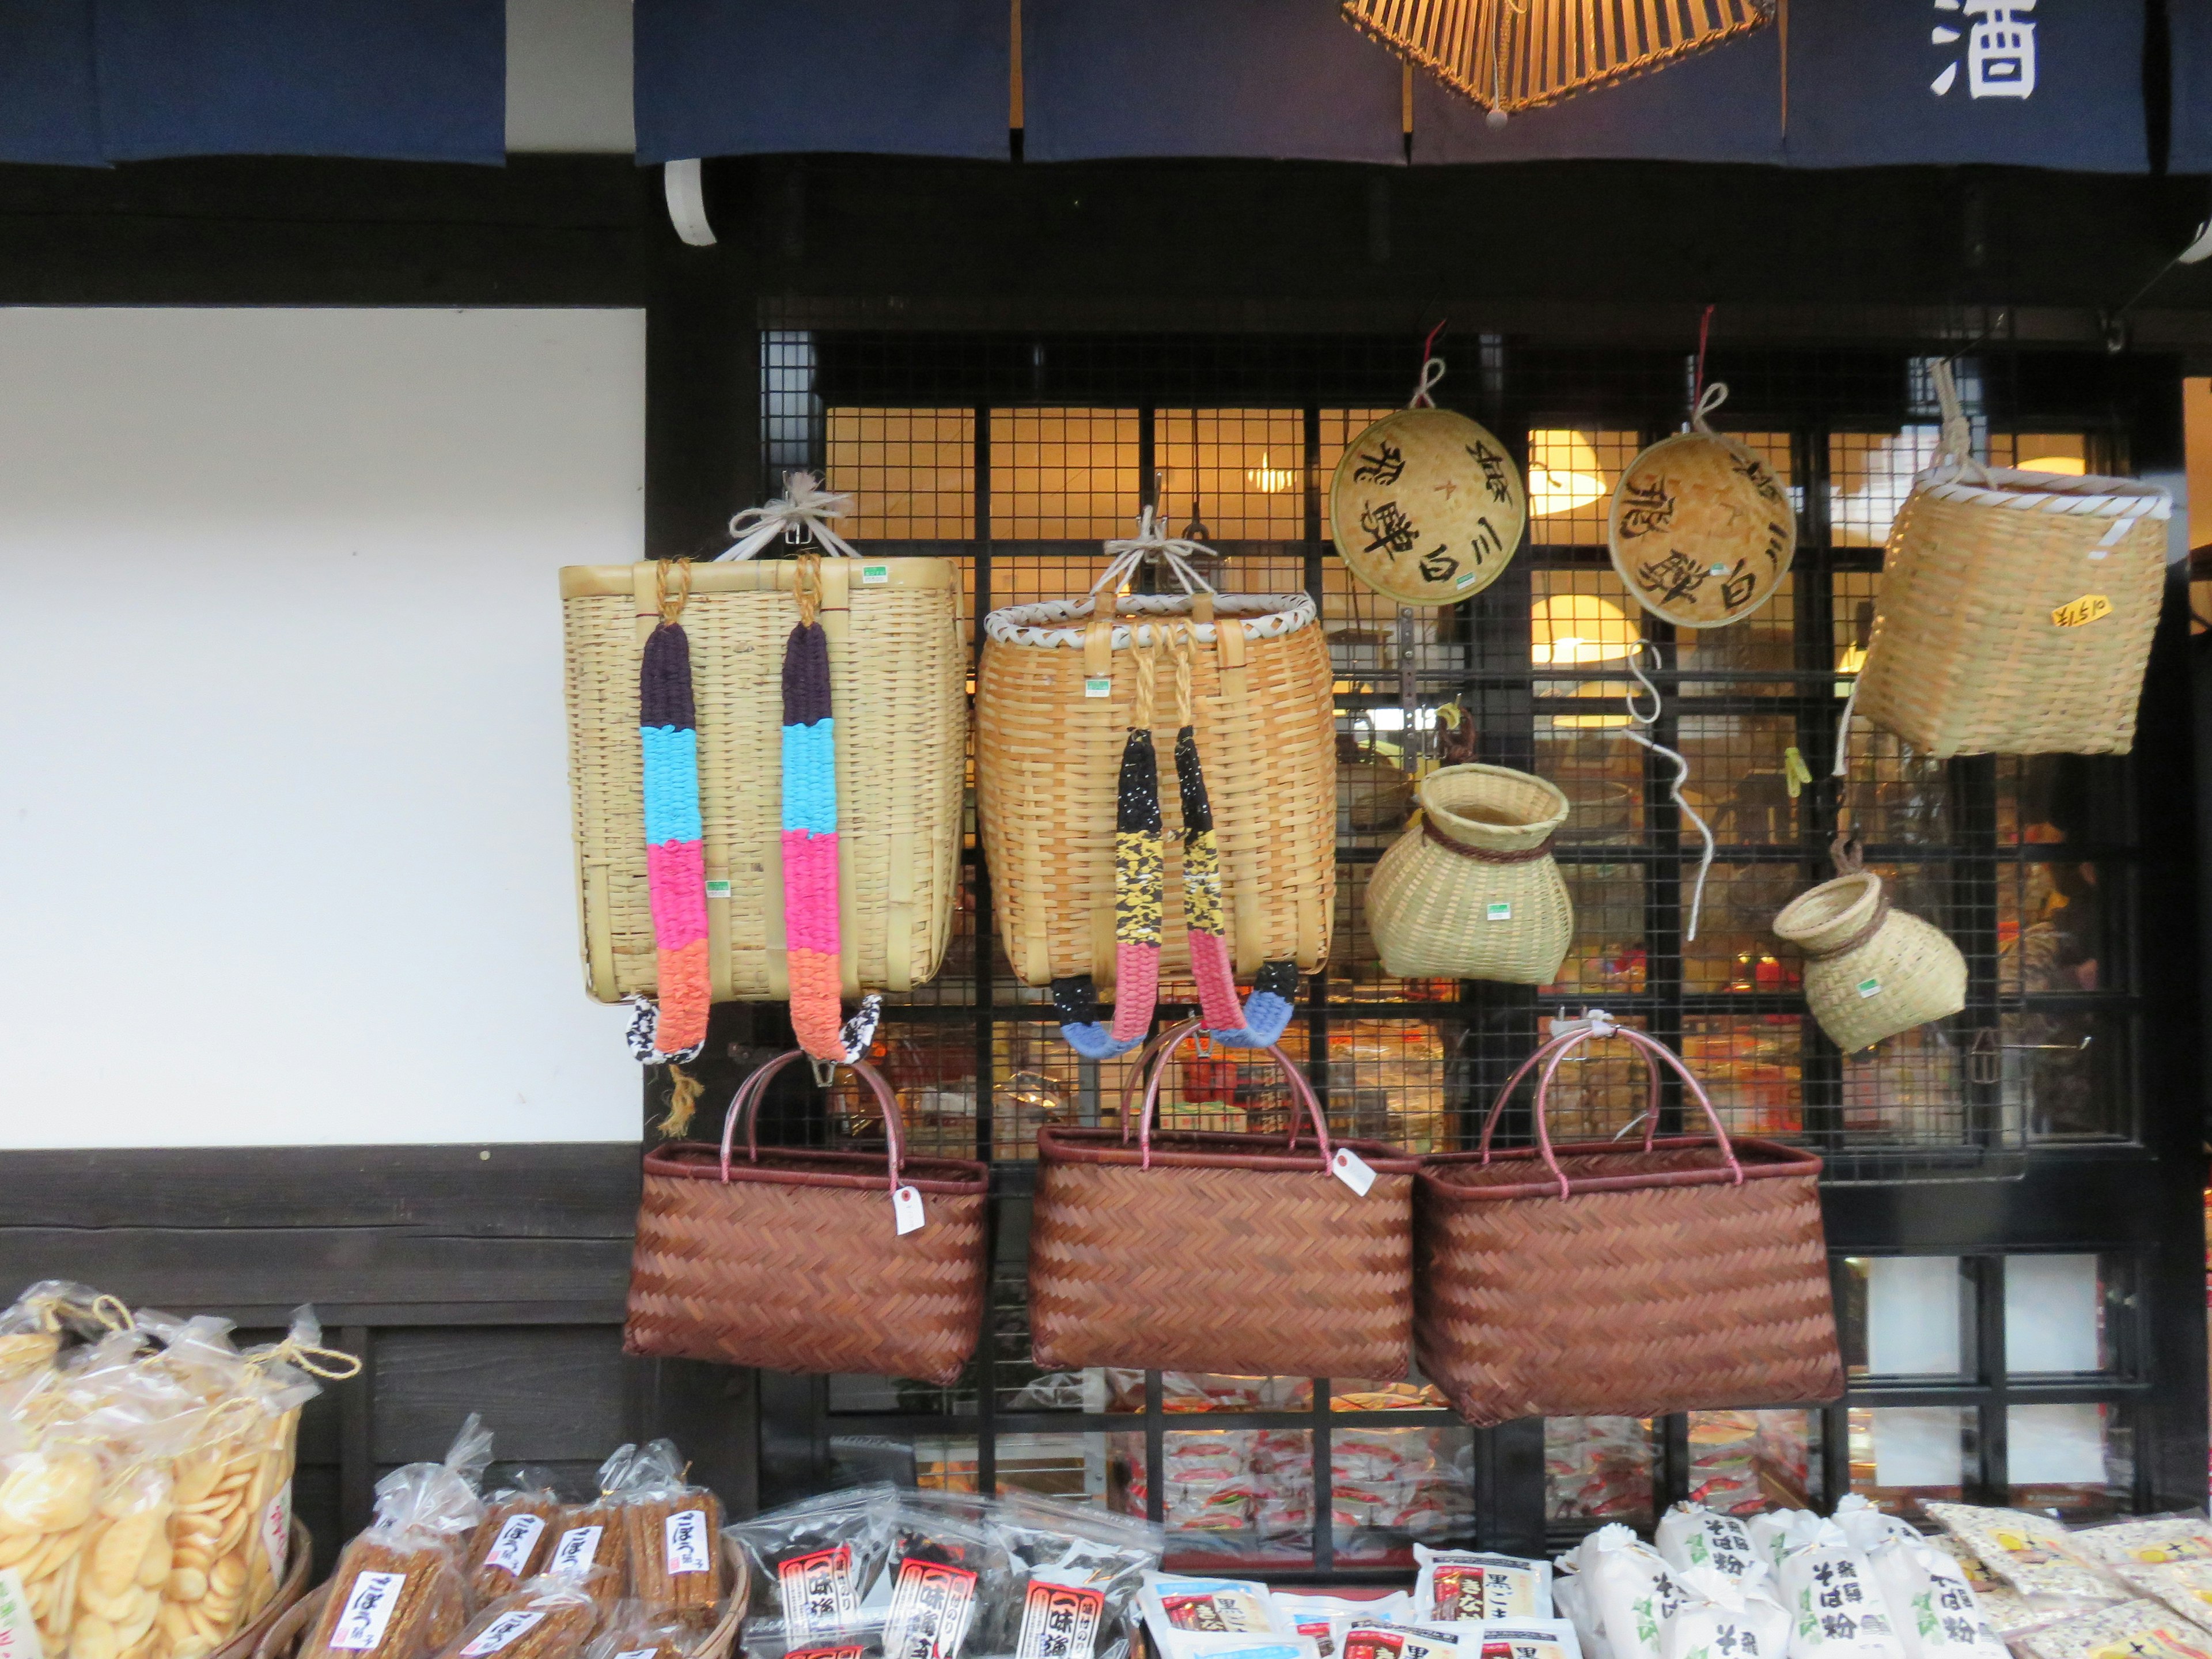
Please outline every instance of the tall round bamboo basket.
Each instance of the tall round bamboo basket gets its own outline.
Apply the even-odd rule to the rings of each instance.
[[[1572,904],[1551,853],[1553,838],[1571,809],[1564,793],[1543,779],[1504,768],[1468,763],[1441,769],[1420,781],[1417,793],[1422,818],[1383,854],[1366,892],[1368,921],[1385,973],[1396,977],[1448,977],[1542,985],[1556,980],[1574,935]]]
[[[2161,488],[2124,478],[2025,472],[1975,464],[1947,368],[1938,368],[1946,420],[1939,465],[1918,476],[1888,539],[1873,631],[1853,700],[1856,712],[1932,758],[1981,753],[2126,752],[2131,748],[2140,693],[2163,592],[2170,495]]]
[[[1194,727],[1215,819],[1228,937],[1237,974],[1249,976],[1268,961],[1294,960],[1302,970],[1317,969],[1328,955],[1335,887],[1336,774],[1332,668],[1313,601],[1305,594],[1197,594],[1063,600],[991,612],[976,679],[977,794],[981,832],[1002,941],[1018,980],[1030,987],[1089,974],[1103,991],[1115,976],[1115,788],[1120,757],[1135,696],[1134,652],[1165,652],[1168,623],[1194,624]],[[1162,977],[1189,974],[1182,917],[1180,800],[1172,785],[1161,789],[1165,854]],[[1156,715],[1163,757],[1173,743],[1172,714]]]
[[[963,829],[968,647],[961,616],[961,575],[948,560],[825,558],[821,566],[835,715],[842,990],[848,999],[868,990],[906,991],[934,977],[950,939]],[[690,639],[697,716],[697,755],[714,1000],[781,1000],[788,997],[781,853],[781,660],[797,616],[794,561],[695,563],[682,622]],[[562,569],[570,769],[586,988],[602,1002],[656,991],[658,974],[644,829],[638,682],[643,641],[659,618],[653,563]]]
[[[1852,1053],[1905,1030],[1960,1012],[1965,1006],[1966,968],[1959,948],[1932,924],[1889,906],[1880,875],[1861,869],[1845,873],[1802,893],[1775,916],[1772,927],[1777,936],[1800,947],[1806,957],[1803,986],[1808,1002],[1823,1030],[1845,1053]]]

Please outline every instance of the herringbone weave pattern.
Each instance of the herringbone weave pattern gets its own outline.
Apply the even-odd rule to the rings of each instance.
[[[1102,1365],[1249,1375],[1334,1376],[1394,1380],[1407,1376],[1412,1335],[1412,1174],[1381,1172],[1364,1198],[1322,1170],[1187,1167],[1162,1162],[1164,1153],[1218,1151],[1212,1143],[1244,1139],[1254,1150],[1280,1154],[1282,1143],[1251,1136],[1157,1135],[1152,1169],[1140,1169],[1134,1147],[1121,1164],[1055,1159],[1054,1145],[1087,1133],[1050,1129],[1039,1135],[1040,1167],[1029,1259],[1031,1330],[1036,1364],[1054,1370]],[[1091,1131],[1085,1152],[1119,1145],[1111,1132]],[[1370,1163],[1382,1149],[1359,1146]]]
[[[881,1158],[762,1148],[760,1164],[735,1164],[726,1185],[717,1177],[714,1148],[684,1144],[651,1154],[645,1174],[625,1329],[627,1352],[799,1372],[842,1372],[906,1376],[948,1386],[960,1376],[978,1340],[985,1297],[985,1179],[938,1181],[933,1160],[908,1159],[905,1176],[923,1190],[927,1224],[917,1231],[897,1236]],[[874,1165],[850,1186],[788,1185],[792,1172],[847,1170]]]
[[[1471,1423],[1484,1426],[1530,1415],[1655,1415],[1692,1409],[1817,1402],[1838,1397],[1844,1386],[1814,1176],[1754,1176],[1761,1143],[1736,1141],[1747,1178],[1741,1183],[1685,1185],[1522,1196],[1485,1195],[1484,1188],[1547,1178],[1532,1158],[1505,1153],[1490,1164],[1425,1164],[1419,1197],[1419,1351],[1424,1371]],[[1722,1155],[1710,1142],[1693,1147],[1557,1146],[1559,1166],[1573,1182],[1713,1167]]]

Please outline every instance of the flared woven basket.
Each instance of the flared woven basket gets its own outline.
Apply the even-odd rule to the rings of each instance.
[[[845,1372],[910,1377],[949,1386],[964,1370],[980,1334],[985,1292],[988,1168],[976,1161],[902,1156],[897,1103],[879,1075],[864,1063],[852,1068],[874,1096],[890,1139],[888,1155],[754,1145],[754,1115],[770,1080],[800,1053],[793,1051],[751,1073],[730,1108],[720,1146],[678,1141],[647,1153],[624,1334],[626,1352],[798,1372]],[[921,1194],[926,1222],[917,1230],[897,1233],[890,1191],[903,1184]],[[731,1139],[741,1117],[749,1139],[744,1158],[732,1161]]]
[[[2139,481],[1984,468],[1968,459],[1964,421],[1947,418],[1942,461],[1918,478],[1888,538],[1874,629],[1854,699],[1856,712],[1933,758],[1985,753],[2127,752],[2132,745],[2139,697],[2164,587],[2169,495]]]
[[[1923,1024],[1959,1012],[1966,1005],[1966,967],[1960,949],[1931,923],[1889,906],[1882,880],[1875,872],[1862,870],[1842,875],[1802,893],[1775,916],[1771,928],[1779,938],[1799,947],[1805,956],[1804,993],[1817,1022],[1838,1048],[1849,1054]]]
[[[1386,974],[1400,977],[1450,977],[1539,985],[1555,981],[1573,937],[1572,904],[1551,853],[1553,837],[1571,808],[1558,787],[1530,775],[1492,765],[1466,764],[1440,769],[1422,781],[1417,792],[1422,818],[1386,851],[1370,878],[1367,896],[1367,920]]]
[[[1711,1134],[1654,1137],[1655,1112],[1644,1142],[1550,1143],[1543,1127],[1549,1084],[1558,1063],[1601,1032],[1580,1024],[1540,1047],[1500,1092],[1478,1152],[1424,1159],[1418,1200],[1417,1343],[1423,1370],[1470,1423],[1482,1426],[1534,1415],[1650,1416],[1723,1405],[1810,1404],[1838,1398],[1844,1386],[1817,1188],[1820,1158],[1772,1141],[1729,1138],[1696,1081],[1662,1043],[1620,1030],[1651,1066],[1667,1065],[1685,1080],[1685,1103],[1704,1108]],[[1535,1146],[1492,1152],[1488,1141],[1507,1097],[1540,1064]]]
[[[1412,1351],[1412,1188],[1416,1162],[1376,1141],[1331,1142],[1312,1094],[1297,1066],[1271,1048],[1294,1094],[1291,1139],[1229,1132],[1152,1133],[1150,1119],[1164,1071],[1194,1021],[1157,1038],[1139,1059],[1146,1093],[1134,1144],[1127,1136],[1133,1112],[1125,1106],[1122,1130],[1044,1127],[1037,1133],[1038,1170],[1028,1272],[1035,1363],[1051,1370],[1105,1366],[1237,1374],[1404,1378]],[[1375,1173],[1364,1197],[1330,1171],[1337,1148],[1352,1149]],[[1302,1113],[1319,1139],[1298,1145]]]
[[[968,655],[957,569],[943,559],[821,561],[836,725],[842,994],[908,990],[934,977],[951,936],[963,828]],[[682,622],[690,639],[697,716],[697,750],[714,1000],[781,1000],[787,998],[781,860],[781,677],[785,643],[798,617],[792,561],[695,563]],[[657,958],[647,880],[639,716],[639,669],[643,641],[659,618],[653,562],[562,569],[570,766],[586,987],[602,1002],[657,991]]]
[[[1236,974],[1249,977],[1268,961],[1293,960],[1304,971],[1318,968],[1328,955],[1335,887],[1335,749],[1331,664],[1312,600],[1305,595],[1127,595],[1104,614],[1088,599],[1012,607],[989,615],[976,682],[977,788],[981,830],[1004,948],[1023,985],[1090,974],[1102,992],[1114,981],[1115,786],[1136,690],[1136,653],[1157,653],[1155,673],[1168,676],[1165,624],[1211,605],[1212,620],[1198,619],[1192,685],[1195,735],[1216,826],[1228,939]],[[1162,790],[1166,865],[1161,977],[1189,975],[1182,917],[1180,800],[1173,787]],[[1175,733],[1163,717],[1158,746],[1164,756]]]

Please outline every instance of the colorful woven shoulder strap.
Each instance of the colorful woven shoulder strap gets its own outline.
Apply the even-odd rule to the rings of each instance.
[[[658,1000],[647,1030],[645,1009],[633,1028],[633,1048],[644,1039],[640,1058],[648,1063],[669,1063],[695,1056],[704,1041],[711,999],[696,718],[689,639],[680,620],[690,596],[691,568],[684,561],[661,561],[656,574],[660,620],[644,644],[640,676],[640,733],[642,763],[642,801],[650,907],[656,945]]]

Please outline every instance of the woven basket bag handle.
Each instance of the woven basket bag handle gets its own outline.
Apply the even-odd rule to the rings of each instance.
[[[1540,1061],[1543,1065],[1532,1110],[1540,1157],[1559,1186],[1559,1196],[1564,1199],[1571,1195],[1571,1183],[1559,1165],[1549,1139],[1547,1121],[1549,1090],[1559,1064],[1576,1049],[1601,1036],[1619,1036],[1644,1057],[1650,1076],[1650,1093],[1644,1148],[1649,1152],[1654,1146],[1657,1125],[1657,1106],[1662,1064],[1676,1074],[1705,1113],[1736,1185],[1741,1185],[1745,1176],[1727,1132],[1700,1083],[1672,1050],[1639,1030],[1608,1024],[1580,1024],[1547,1041],[1518,1067],[1498,1094],[1484,1127],[1479,1146],[1483,1164],[1490,1163],[1492,1138],[1505,1104],[1520,1081]]]
[[[720,1145],[720,1178],[726,1184],[730,1177],[733,1135],[741,1117],[745,1126],[748,1161],[758,1164],[757,1111],[769,1082],[793,1061],[807,1057],[805,1050],[794,1048],[757,1067],[744,1080],[726,1114]],[[876,1069],[864,1061],[849,1062],[851,1071],[872,1091],[882,1111],[889,1147],[888,1187],[895,1193],[900,1185],[903,1153],[901,1115],[896,1097]]]
[[[1144,1052],[1150,1058],[1142,1105],[1138,1121],[1142,1168],[1150,1168],[1150,1137],[1155,1106],[1166,1070],[1182,1041],[1200,1029],[1202,1022],[1194,1019],[1178,1024],[1156,1039]],[[1327,1170],[1332,1156],[1326,1119],[1307,1079],[1277,1043],[1266,1050],[1281,1067],[1291,1085],[1296,1104],[1304,1106],[1316,1127],[1321,1169]],[[1295,1153],[1298,1134],[1297,1110],[1293,1107],[1286,1151]],[[1125,1085],[1122,1130],[1125,1145],[1128,1135],[1127,1100],[1131,1085]]]

